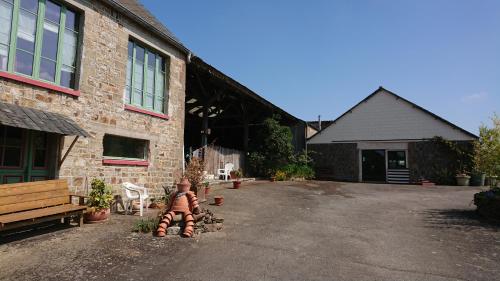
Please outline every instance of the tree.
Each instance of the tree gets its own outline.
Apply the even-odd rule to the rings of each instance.
[[[269,118],[264,121],[264,125],[260,133],[261,142],[257,144],[254,144],[254,151],[249,156],[249,163],[253,173],[259,176],[269,176],[275,172],[278,167],[281,167],[289,163],[293,160],[294,154],[294,149],[292,143],[293,136],[290,127],[280,125],[279,121],[280,117],[275,115],[273,118]]]
[[[493,127],[490,128],[485,125],[481,125],[479,129],[479,140],[474,143],[474,165],[476,170],[480,172],[485,172],[489,176],[496,176],[500,175],[500,118],[495,114],[492,119],[493,123]]]

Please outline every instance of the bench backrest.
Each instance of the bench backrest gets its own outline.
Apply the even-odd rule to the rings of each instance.
[[[66,180],[50,180],[48,181],[42,181],[21,183],[9,184],[4,184],[0,185],[0,215],[10,213],[42,208],[70,203],[69,192],[67,182]]]

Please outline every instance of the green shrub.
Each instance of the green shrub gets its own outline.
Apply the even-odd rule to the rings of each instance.
[[[137,220],[134,224],[133,227],[132,231],[135,232],[149,233],[154,231],[158,228],[160,217],[155,217],[157,218],[145,218]]]
[[[276,172],[274,176],[275,176],[275,180],[278,181],[282,181],[287,180],[287,176],[286,172],[278,170],[277,172],[276,170]]]
[[[91,183],[91,191],[88,198],[87,205],[95,211],[97,211],[110,208],[111,203],[113,199],[112,191],[102,180],[98,179],[93,179]]]
[[[482,215],[488,217],[500,219],[500,188],[496,187],[487,191],[483,191],[475,194],[474,197],[474,203],[477,207],[478,212]]]

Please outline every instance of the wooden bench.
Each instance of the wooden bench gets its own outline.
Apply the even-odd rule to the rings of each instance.
[[[67,180],[51,180],[49,181],[43,181],[0,185],[0,232],[3,231],[32,224],[61,219],[65,222],[69,223],[71,217],[77,217],[81,227],[83,220],[83,215],[87,208],[83,204],[83,196],[69,194]],[[80,197],[79,205],[72,204],[72,197]]]

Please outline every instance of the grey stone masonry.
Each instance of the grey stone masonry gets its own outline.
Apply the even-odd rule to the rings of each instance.
[[[357,148],[357,143],[332,143],[330,144],[308,144],[308,151],[314,162],[316,177],[320,179],[329,179],[345,181],[358,181],[359,167],[359,162]]]

